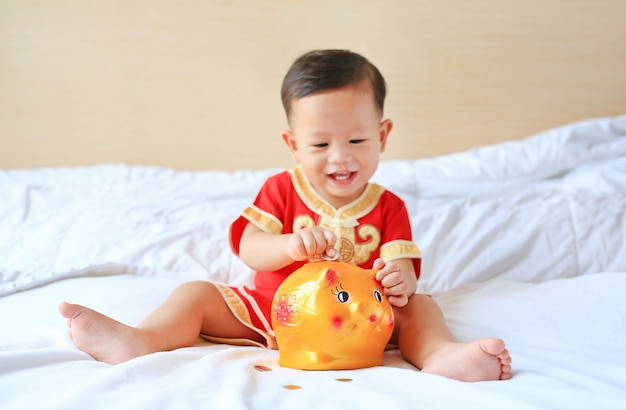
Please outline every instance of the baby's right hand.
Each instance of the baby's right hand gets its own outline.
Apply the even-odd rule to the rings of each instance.
[[[294,261],[313,260],[321,260],[326,251],[333,257],[335,251],[334,249],[336,238],[334,233],[318,226],[314,226],[305,228],[294,233],[290,237],[288,243],[288,254]]]

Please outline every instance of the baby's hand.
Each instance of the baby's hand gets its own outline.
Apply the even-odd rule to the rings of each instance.
[[[416,291],[417,283],[415,275],[412,269],[400,270],[400,264],[395,262],[390,262],[386,264],[382,259],[379,258],[374,261],[373,269],[380,269],[376,275],[376,279],[381,283],[391,305],[399,307],[405,306],[408,302],[408,298]]]
[[[291,235],[288,242],[288,254],[294,261],[313,260],[321,260],[325,252],[330,256],[334,256],[336,237],[334,233],[326,229],[316,226],[305,228]]]

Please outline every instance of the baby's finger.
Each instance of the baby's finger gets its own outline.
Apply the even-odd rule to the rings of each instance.
[[[328,243],[327,229],[315,230],[316,248],[316,255],[320,256],[324,254],[331,245]],[[334,234],[333,237],[334,239]]]
[[[397,271],[392,271],[394,272],[389,272],[381,278],[380,282],[383,287],[387,288],[391,288],[396,286],[404,282],[403,278],[401,273]]]
[[[329,248],[334,248],[337,240],[336,236],[332,231],[324,229],[323,232],[322,230],[326,243],[326,247]]]
[[[309,234],[303,237],[303,242],[306,255],[306,256],[310,258],[315,256],[319,254],[318,251],[318,240],[315,236],[315,232],[310,232]]]
[[[385,265],[385,263],[383,259],[382,258],[378,258],[374,261],[373,265],[373,269],[383,269]]]
[[[327,248],[322,256],[322,258],[326,261],[335,261],[339,260],[340,257],[340,253],[334,248]]]
[[[304,239],[300,236],[294,235],[290,240],[290,249],[289,253],[293,260],[301,261],[302,260],[306,260],[308,257],[305,244],[304,243]]]
[[[327,243],[326,238],[324,232],[326,230],[318,229],[312,229],[307,232],[306,239],[306,248],[307,256],[310,258],[320,259],[326,250],[327,248]]]
[[[393,262],[388,262],[390,263],[386,263],[382,269],[380,269],[376,275],[376,279],[381,282],[385,286],[383,282],[385,278],[396,273],[399,274],[399,268],[397,264]],[[389,283],[389,278],[387,282],[390,286],[394,284],[390,282]],[[401,279],[395,279],[397,283]]]
[[[400,307],[404,307],[408,302],[408,298],[405,294],[401,296],[389,296],[388,299],[389,303],[393,306]]]
[[[402,282],[400,283],[395,285],[391,287],[384,287],[383,289],[386,295],[391,296],[396,296],[405,295],[408,291],[408,286],[406,282]]]
[[[335,261],[340,259],[340,254],[338,249],[336,249],[336,242],[337,238],[335,234],[328,230],[322,230],[326,241],[326,248],[323,253],[323,259],[327,261]]]

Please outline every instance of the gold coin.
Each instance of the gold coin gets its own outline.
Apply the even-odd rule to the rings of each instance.
[[[272,371],[272,369],[266,366],[260,365],[256,365],[254,366],[255,370],[256,370],[260,372],[267,372]]]

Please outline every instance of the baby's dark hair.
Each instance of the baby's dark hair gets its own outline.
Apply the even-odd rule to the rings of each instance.
[[[386,89],[385,80],[377,68],[364,57],[356,53],[346,50],[314,50],[303,55],[294,61],[284,78],[281,90],[282,101],[288,120],[290,117],[293,100],[305,97],[322,91],[341,88],[350,85],[358,84],[366,80],[371,84],[374,95],[376,105],[382,116]]]

